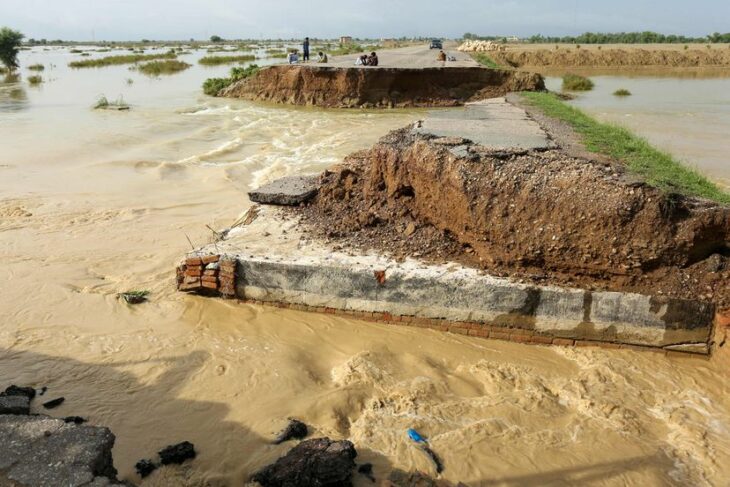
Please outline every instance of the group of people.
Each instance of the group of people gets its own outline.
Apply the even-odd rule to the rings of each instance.
[[[355,62],[355,65],[370,66],[378,66],[379,61],[376,52],[371,52],[371,55],[364,54],[358,57]]]

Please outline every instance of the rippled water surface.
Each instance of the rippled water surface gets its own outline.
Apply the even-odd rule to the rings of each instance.
[[[533,347],[208,299],[175,293],[172,270],[189,246],[209,240],[209,229],[227,226],[247,208],[246,190],[282,174],[318,171],[423,115],[418,112],[325,111],[261,105],[202,96],[200,85],[206,77],[223,75],[228,68],[203,68],[194,63],[200,53],[181,57],[196,66],[172,77],[148,78],[123,66],[70,71],[65,64],[79,57],[63,49],[23,51],[22,64],[45,63],[44,84],[31,88],[24,79],[0,84],[0,311],[0,382],[49,387],[48,395],[67,397],[54,416],[80,415],[112,429],[118,437],[114,452],[121,478],[137,481],[132,465],[170,443],[189,439],[195,444],[200,456],[183,468],[158,470],[143,485],[240,485],[255,470],[284,453],[290,446],[269,444],[289,415],[305,420],[318,435],[352,439],[360,452],[359,462],[373,461],[378,478],[395,468],[434,471],[426,457],[404,435],[411,426],[426,434],[446,465],[443,478],[475,485],[724,485],[730,473],[730,397],[727,384],[728,359],[678,359],[650,353]],[[101,93],[112,99],[121,95],[133,108],[127,112],[94,111],[90,108]],[[115,293],[131,289],[150,289],[151,302],[133,308],[118,301]],[[603,102],[608,112],[623,102],[604,97],[601,79],[599,90],[576,103]],[[619,82],[637,93],[626,105],[633,111],[649,100],[638,85]],[[665,107],[650,105],[656,124]]]

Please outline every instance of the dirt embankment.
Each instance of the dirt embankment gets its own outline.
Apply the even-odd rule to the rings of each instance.
[[[299,105],[312,105],[337,108],[367,107],[423,107],[456,106],[471,100],[502,96],[511,91],[544,90],[544,80],[539,74],[479,68],[433,68],[413,69],[381,68],[376,69],[289,65],[277,65],[263,69],[253,76],[235,83],[222,92],[221,96]]]
[[[316,200],[303,210],[304,222],[315,234],[351,246],[379,249],[403,258],[413,256],[439,261],[456,260],[501,275],[518,276],[534,282],[551,282],[600,289],[628,290],[702,299],[730,307],[730,209],[708,202],[668,195],[626,176],[619,165],[575,157],[559,150],[536,152],[493,152],[473,144],[414,134],[409,128],[391,133],[371,149],[353,155],[321,177],[323,185]],[[452,151],[449,144],[461,144],[460,151]]]
[[[547,49],[499,52],[492,54],[493,58],[499,63],[515,67],[628,67],[651,66],[674,67],[698,67],[721,66],[730,67],[730,49],[711,48],[679,50],[619,49],[589,49],[562,48],[558,49]]]

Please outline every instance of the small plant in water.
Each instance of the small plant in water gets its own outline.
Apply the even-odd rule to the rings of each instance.
[[[615,96],[623,97],[632,95],[630,91],[622,88],[617,90],[612,94]]]
[[[122,299],[129,304],[139,304],[147,301],[147,296],[151,293],[147,290],[133,290],[131,291],[124,292],[117,294],[118,298]]]
[[[116,101],[110,101],[103,95],[98,98],[98,99],[95,105],[94,104],[94,109],[106,109],[127,110],[131,107],[124,101],[121,95]]]
[[[594,88],[594,83],[589,79],[585,77],[573,74],[566,74],[563,78],[562,86],[563,90],[574,91],[588,91]]]
[[[34,85],[33,86],[41,84],[43,81],[42,77],[38,75],[32,75],[34,76],[29,76],[27,79],[30,85]]]
[[[41,71],[45,70],[45,66],[42,64],[35,64],[28,66],[28,69],[34,71]]]
[[[133,85],[134,81],[132,78],[127,78],[126,80],[126,84],[129,85]]]

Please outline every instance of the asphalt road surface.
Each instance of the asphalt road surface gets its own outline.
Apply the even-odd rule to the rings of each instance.
[[[379,62],[378,68],[413,68],[436,67],[474,67],[479,65],[470,55],[456,50],[457,43],[445,43],[444,50],[448,56],[454,56],[456,61],[437,62],[438,49],[429,49],[428,43],[424,41],[423,45],[377,51]],[[364,53],[359,53],[329,58],[329,63],[323,65],[342,67],[353,67],[357,58]],[[316,60],[317,52],[311,52],[311,59]],[[366,66],[362,68],[373,69],[377,68]]]

